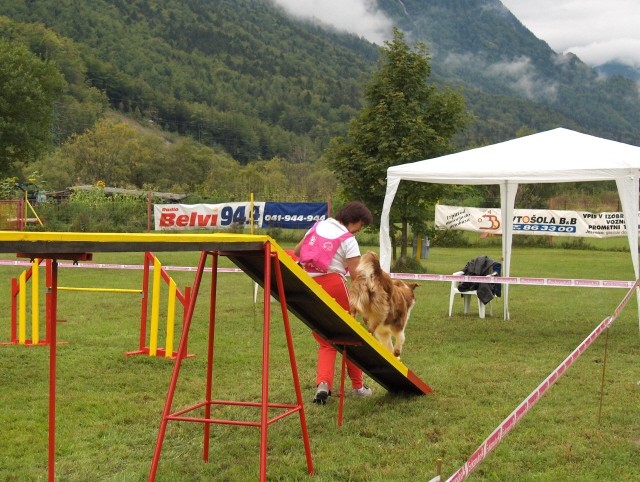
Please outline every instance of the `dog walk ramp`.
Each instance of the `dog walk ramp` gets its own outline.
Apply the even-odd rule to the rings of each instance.
[[[366,374],[390,392],[397,393],[426,394],[431,393],[432,389],[375,339],[366,328],[347,312],[330,296],[275,242],[271,242],[271,250],[277,254],[278,264],[271,263],[271,295],[279,301],[276,271],[278,265],[281,271],[287,308],[309,327],[331,342],[337,348],[345,347],[348,358],[358,365]],[[264,288],[264,258],[260,256],[249,256],[245,253],[226,252],[222,253]]]

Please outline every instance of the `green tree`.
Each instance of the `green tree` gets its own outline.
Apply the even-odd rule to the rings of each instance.
[[[51,147],[54,102],[62,93],[65,83],[64,79],[54,64],[41,60],[30,52],[25,46],[12,44],[0,38],[0,174],[9,174],[16,163],[35,159]]]
[[[381,50],[379,66],[365,88],[365,106],[356,118],[351,121],[347,136],[333,139],[326,153],[329,165],[341,182],[345,197],[364,201],[373,212],[375,218],[379,219],[386,190],[386,171],[391,166],[440,156],[451,151],[451,138],[466,122],[468,117],[462,95],[447,88],[441,89],[428,81],[431,71],[427,46],[417,41],[412,48],[406,43],[402,32],[394,28],[392,40],[385,43]],[[401,234],[401,258],[406,256],[408,240],[408,226],[412,225],[415,230],[424,230],[426,226],[425,214],[427,206],[432,206],[439,197],[443,188],[439,185],[404,182],[398,188],[391,214],[391,232],[395,257],[397,231]]]

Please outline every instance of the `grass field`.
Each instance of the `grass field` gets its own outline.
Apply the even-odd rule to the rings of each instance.
[[[423,282],[417,290],[418,300],[408,328],[402,361],[436,391],[428,396],[392,396],[373,381],[374,395],[367,399],[346,399],[343,426],[337,427],[337,400],[331,398],[326,406],[305,405],[316,477],[308,478],[298,418],[292,415],[269,428],[268,479],[287,481],[427,481],[436,475],[436,461],[441,458],[443,480],[459,468],[502,420],[605,318],[612,314],[626,290],[512,285],[509,322],[502,319],[502,298],[495,301],[494,316],[480,321],[475,311],[464,317],[460,300],[453,317],[448,318],[449,283]],[[60,292],[58,338],[66,343],[58,347],[56,477],[59,481],[143,481],[147,478],[173,363],[161,358],[123,356],[138,347],[140,300],[137,294]],[[467,480],[475,481],[640,481],[640,335],[636,302],[633,298],[614,324],[577,361]],[[47,480],[48,347],[0,346],[0,481]],[[214,399],[260,400],[261,302],[253,304],[253,282],[243,273],[222,273],[219,278]],[[195,424],[171,422],[168,427],[157,477],[157,481],[254,480],[258,478],[259,428],[213,425],[209,464],[202,463],[202,426]],[[514,248],[512,276],[632,280],[633,274],[629,252]],[[189,340],[189,352],[197,355],[183,362],[174,409],[202,400],[205,379],[208,281],[205,277]],[[79,268],[60,268],[60,286],[140,288],[141,271]],[[279,307],[273,306],[271,400],[288,403],[295,401]],[[306,325],[292,317],[293,335],[304,398],[310,402],[314,391],[315,343]],[[478,248],[432,248],[424,263],[429,273],[453,273],[479,254],[500,258],[499,246],[489,246],[480,253]],[[0,266],[0,341],[9,341],[10,278],[18,275],[23,267]],[[195,266],[199,253],[163,253],[158,256],[165,266]],[[142,264],[142,254],[94,254],[94,263]],[[192,272],[171,272],[180,289],[194,281]],[[225,407],[218,416],[245,417],[245,412]],[[601,385],[605,366],[602,403]]]

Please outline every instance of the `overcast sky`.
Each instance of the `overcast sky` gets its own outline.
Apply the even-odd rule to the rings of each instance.
[[[502,0],[503,4],[530,30],[539,38],[545,41],[558,53],[569,51],[577,55],[585,62],[592,65],[598,65],[610,60],[617,60],[640,68],[640,0]]]
[[[591,65],[598,65],[610,60],[617,60],[640,68],[640,0],[502,0],[506,7],[530,30],[539,38],[545,41],[558,53],[573,52],[585,62]],[[390,37],[392,22],[376,10],[376,0],[273,0],[295,15],[303,17],[314,17],[339,29],[353,32],[379,44]]]

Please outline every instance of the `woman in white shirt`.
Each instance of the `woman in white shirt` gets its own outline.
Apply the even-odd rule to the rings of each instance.
[[[319,222],[305,234],[294,250],[296,256],[302,256],[301,263],[305,269],[345,310],[349,311],[349,302],[346,273],[355,278],[360,257],[360,250],[357,241],[353,235],[372,222],[372,214],[364,204],[358,201],[352,201],[343,207],[334,217]],[[331,344],[315,332],[312,332],[319,344],[316,377],[316,390],[313,403],[325,404],[332,390],[337,351]],[[369,396],[373,391],[363,383],[363,374],[361,369],[347,359],[347,368],[352,386],[352,393],[356,396]],[[305,254],[311,251],[307,248],[318,240],[326,246],[325,250],[330,249],[333,254],[324,272],[325,263],[321,260],[317,263],[309,262],[304,264]],[[330,242],[339,240],[339,244]]]

